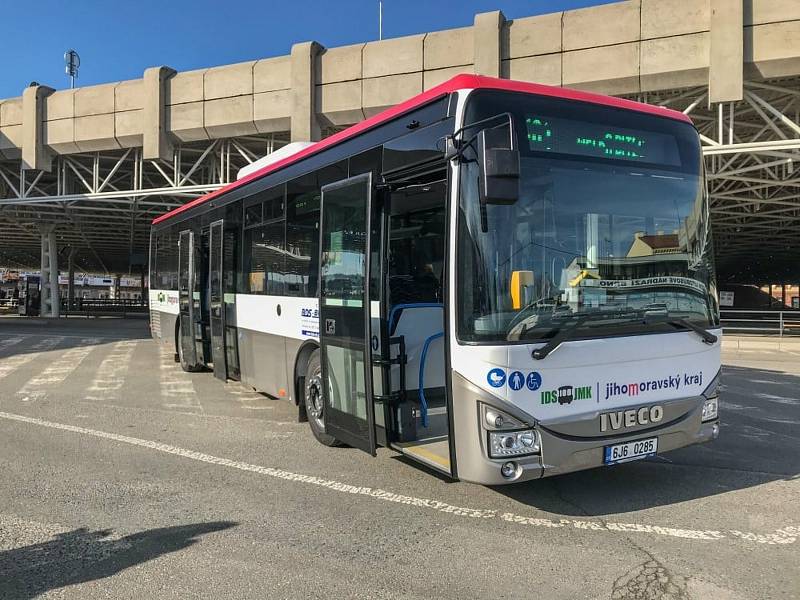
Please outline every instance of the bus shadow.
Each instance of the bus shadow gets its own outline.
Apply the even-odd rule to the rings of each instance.
[[[123,341],[137,341],[150,339],[149,322],[145,319],[102,318],[98,319],[83,319],[73,318],[56,320],[29,318],[0,318],[0,362],[11,357],[52,350],[63,351],[80,346],[98,346]]]
[[[631,512],[654,507],[664,506],[752,487],[778,480],[788,480],[800,477],[800,376],[775,370],[724,365],[721,401],[721,433],[719,439],[710,443],[681,449],[646,460],[607,468],[599,468],[516,485],[494,487],[496,491],[514,500],[557,515],[580,516],[598,516]]]
[[[0,552],[0,597],[9,600],[28,600],[57,589],[113,576],[128,568],[186,548],[196,543],[200,535],[236,527],[236,522],[219,521],[152,529],[122,537],[111,537],[112,530],[92,530],[81,528],[57,535],[48,541]]]

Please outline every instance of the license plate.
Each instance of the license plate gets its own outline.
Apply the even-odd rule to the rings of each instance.
[[[616,464],[636,460],[655,455],[657,451],[657,438],[650,438],[605,447],[604,452],[604,464]]]

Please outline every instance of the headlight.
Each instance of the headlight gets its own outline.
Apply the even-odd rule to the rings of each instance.
[[[489,454],[490,458],[503,458],[513,456],[520,456],[539,452],[539,443],[538,436],[535,430],[529,429],[528,430],[516,431],[498,432],[490,431],[488,434],[488,440]]]
[[[701,419],[703,422],[717,419],[718,415],[718,397],[713,397],[705,400],[702,408],[702,415]]]
[[[526,423],[504,412],[486,404],[480,403],[480,413],[483,426],[488,432],[488,452],[490,458],[501,458],[534,454],[540,451],[539,437],[536,431],[532,428],[530,423]]]
[[[525,428],[526,424],[504,412],[485,404],[481,403],[481,411],[484,428],[491,430],[511,430]]]

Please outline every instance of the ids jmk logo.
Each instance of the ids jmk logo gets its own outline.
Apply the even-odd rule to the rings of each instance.
[[[556,390],[546,390],[541,392],[540,397],[540,401],[542,405],[559,403],[558,405],[569,404],[575,400],[587,400],[592,398],[592,390],[591,386],[584,386],[574,387],[570,385],[561,386]]]

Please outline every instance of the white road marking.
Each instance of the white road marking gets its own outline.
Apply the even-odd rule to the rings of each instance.
[[[19,343],[25,339],[24,337],[11,337],[0,340],[0,350],[3,350]]]
[[[64,338],[59,335],[54,337],[48,337],[36,343],[26,352],[19,353],[6,358],[0,359],[0,379],[4,378],[14,371],[38,357],[40,353],[50,351],[61,342]]]
[[[111,349],[98,368],[97,374],[90,385],[88,399],[101,400],[112,398],[120,390],[124,383],[126,373],[128,369],[132,355],[138,341],[130,340],[113,343]]]
[[[228,382],[225,387],[227,393],[235,397],[239,401],[243,408],[250,410],[273,410],[274,407],[264,403],[270,401],[267,397],[254,390],[253,388],[239,382]],[[256,406],[248,405],[247,403],[260,403]]]
[[[13,335],[20,335],[24,337],[51,337],[52,334],[28,332],[15,334]],[[97,337],[105,342],[109,342],[120,341],[124,339],[118,336],[99,335]],[[59,337],[67,339],[80,339],[86,337],[86,335],[72,334],[59,334]]]
[[[64,381],[82,362],[100,342],[100,338],[81,338],[79,345],[69,349],[38,375],[29,380],[17,393],[24,402],[44,399],[48,391]]]
[[[756,393],[756,397],[762,398],[770,401],[782,404],[800,404],[800,399],[781,396],[764,393]]]
[[[204,411],[198,399],[193,383],[188,375],[171,359],[173,355],[162,350],[159,365],[159,382],[162,396],[172,401],[162,405],[167,408],[190,409],[199,409],[202,413]]]
[[[629,534],[637,533],[695,540],[719,541],[725,539],[735,539],[769,545],[794,544],[800,536],[800,526],[788,526],[778,529],[773,533],[761,534],[736,530],[699,530],[633,523],[620,523],[589,519],[549,519],[518,515],[509,512],[501,513],[494,509],[486,509],[461,507],[437,500],[410,496],[374,488],[349,484],[335,480],[227,459],[158,442],[137,438],[0,411],[0,418],[114,441],[206,463],[259,474],[283,480],[322,487],[337,492],[408,505],[462,517],[490,519],[500,519],[508,523],[526,526],[553,528],[566,528]]]

